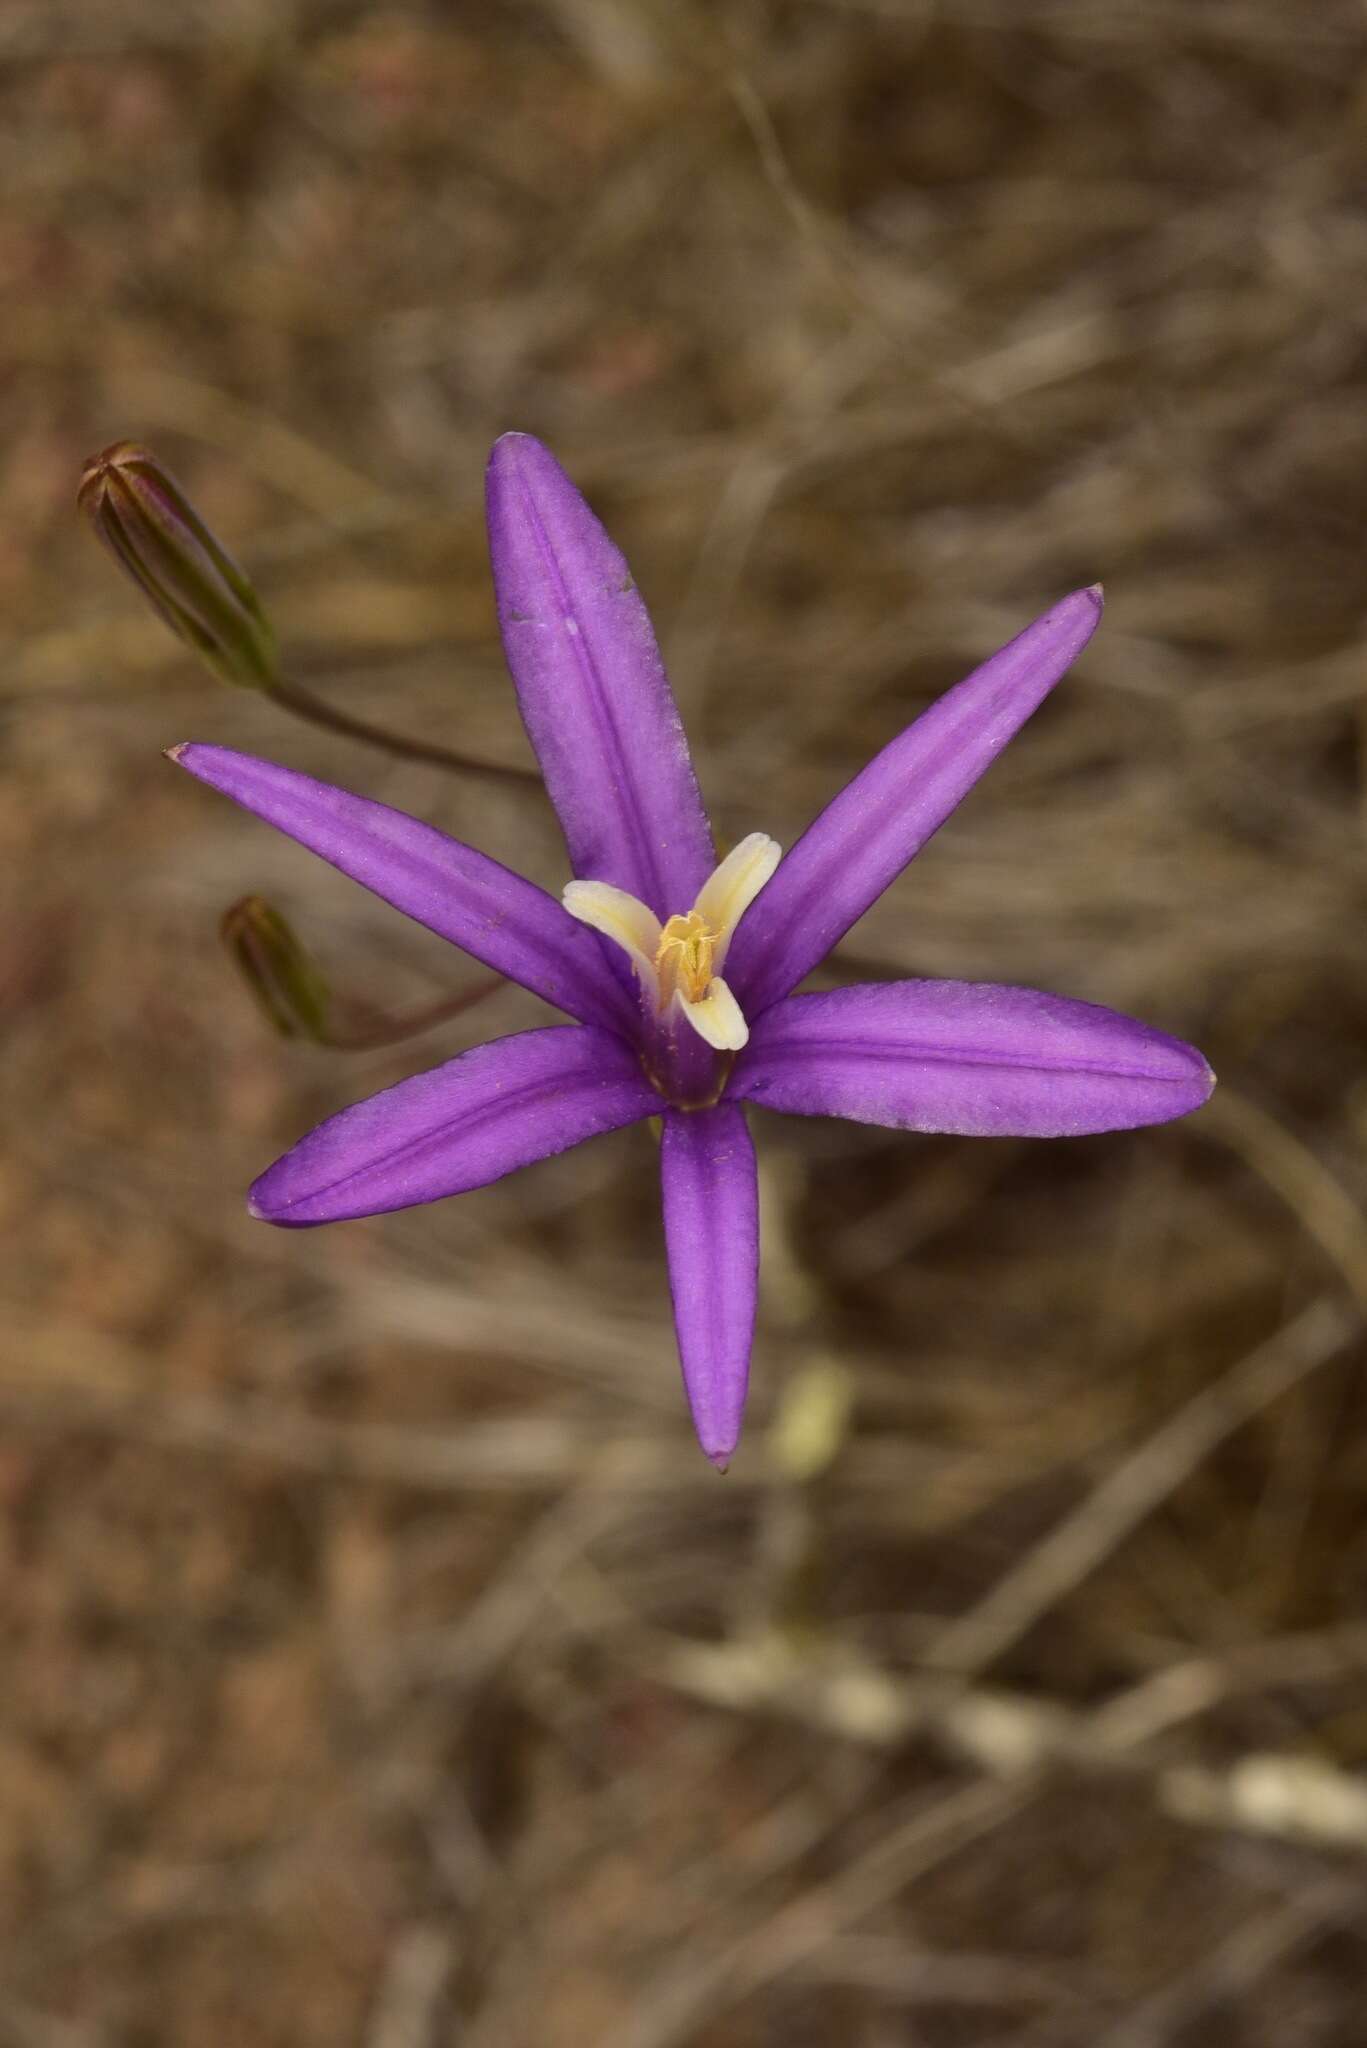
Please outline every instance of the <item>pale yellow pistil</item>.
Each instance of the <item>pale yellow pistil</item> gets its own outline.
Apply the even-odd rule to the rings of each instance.
[[[735,998],[721,974],[730,941],[743,913],[776,869],[781,850],[774,840],[755,832],[738,844],[704,884],[690,912],[671,915],[663,925],[653,911],[627,892],[607,883],[572,881],[564,890],[563,903],[572,915],[609,937],[628,954],[647,994],[661,1017],[676,1009],[708,1044],[721,1051],[738,1051],[748,1040],[748,1025]]]

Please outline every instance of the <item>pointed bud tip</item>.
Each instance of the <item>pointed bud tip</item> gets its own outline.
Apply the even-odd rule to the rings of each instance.
[[[117,471],[130,464],[143,463],[151,464],[154,460],[149,451],[140,444],[129,439],[122,439],[108,445],[84,461],[77,493],[78,500],[82,500],[93,487],[103,483],[112,471]]]
[[[178,765],[182,765],[183,757],[193,743],[184,742],[163,750],[164,757]]]

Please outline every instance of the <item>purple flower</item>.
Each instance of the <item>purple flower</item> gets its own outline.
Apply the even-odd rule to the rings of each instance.
[[[786,856],[760,832],[745,838],[720,864],[649,619],[623,558],[549,452],[530,436],[508,434],[495,445],[488,471],[488,512],[499,623],[522,714],[566,839],[573,875],[561,902],[470,847],[404,814],[283,768],[217,747],[189,743],[172,758],[415,919],[575,1019],[477,1047],[331,1117],[254,1183],[251,1212],[275,1224],[305,1226],[394,1210],[469,1190],[614,1128],[658,1115],[669,1279],[687,1396],[703,1451],[723,1467],[740,1435],[756,1306],[758,1247],[757,1170],[744,1104],[920,1131],[985,1136],[1066,1136],[1164,1122],[1204,1103],[1214,1079],[1200,1053],[1167,1035],[1101,1007],[1014,987],[920,980],[792,994],[937,830],[1090,639],[1101,613],[1099,588],[1072,593],[949,692],[887,746],[833,801]]]

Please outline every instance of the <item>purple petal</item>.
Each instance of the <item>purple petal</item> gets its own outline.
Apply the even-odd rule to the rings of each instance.
[[[697,1436],[706,1455],[723,1470],[737,1444],[745,1405],[758,1284],[758,1186],[754,1149],[742,1110],[722,1103],[710,1109],[691,1112],[665,1111],[661,1158],[665,1231],[674,1317],[686,1391]]]
[[[1101,618],[1100,586],[1071,594],[936,702],[856,776],[799,839],[741,922],[727,959],[726,977],[750,1020],[792,990],[869,908],[952,812],[1085,646]]]
[[[581,1020],[629,1032],[634,1028],[629,1003],[591,933],[544,891],[481,853],[404,813],[268,762],[216,746],[188,743],[171,750],[171,759],[306,847],[386,901],[489,966]]]
[[[836,1116],[903,1129],[975,1136],[1069,1136],[1162,1122],[1200,1107],[1215,1081],[1201,1054],[1174,1038],[1108,1009],[1027,989],[947,981],[904,981],[790,998],[762,1016],[737,1064],[727,1093],[788,1113]]]
[[[661,917],[689,908],[716,858],[681,724],[647,612],[623,557],[550,452],[530,435],[506,434],[493,447],[487,478],[488,522],[499,622],[524,721],[563,829],[575,876],[616,884],[651,906]]]
[[[590,1027],[556,1026],[492,1041],[358,1103],[322,1123],[262,1175],[251,1189],[251,1213],[275,1224],[294,1226],[314,1225],[406,1208],[477,1188],[589,1138],[658,1113],[661,1105],[630,1050],[616,1036]]]

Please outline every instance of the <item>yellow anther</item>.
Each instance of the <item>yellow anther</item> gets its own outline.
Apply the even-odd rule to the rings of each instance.
[[[677,991],[689,1002],[697,1002],[705,996],[712,980],[714,947],[718,935],[697,910],[671,916],[663,928],[654,963],[659,980],[661,1008],[665,1006]]]

